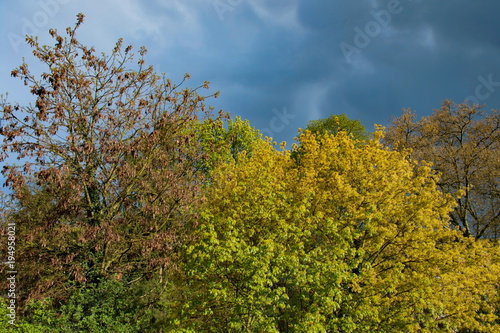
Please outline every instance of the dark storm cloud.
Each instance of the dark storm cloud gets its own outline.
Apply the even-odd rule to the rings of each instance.
[[[148,60],[176,81],[187,71],[194,77],[188,84],[197,85],[208,79],[214,89],[221,90],[221,98],[210,103],[249,120],[255,127],[268,129],[279,140],[291,140],[299,127],[304,127],[309,120],[326,117],[333,113],[346,113],[349,117],[361,120],[371,131],[373,123],[386,124],[391,117],[401,113],[402,108],[410,107],[422,115],[430,114],[445,98],[460,102],[469,97],[486,104],[490,108],[500,108],[500,23],[497,16],[500,11],[500,2],[489,0],[475,2],[463,0],[447,1],[417,0],[272,0],[202,0],[158,0],[151,2],[123,0],[118,8],[114,2],[69,2],[40,29],[40,33],[50,26],[71,26],[78,11],[84,12],[88,17],[82,29],[84,40],[104,50],[110,50],[118,37],[135,46],[146,45],[150,51]],[[30,18],[44,9],[39,6],[32,7],[16,4],[29,2],[21,1],[4,5],[15,9],[3,33],[20,30],[19,22],[22,17]],[[6,52],[6,60],[19,62],[20,54]],[[343,44],[357,49],[347,56]]]
[[[356,28],[367,34],[366,29],[369,23],[377,22],[375,13],[387,11],[390,1],[338,2],[327,3],[323,1],[302,2],[299,16],[302,23],[311,32],[306,55],[302,54],[303,63],[309,63],[308,73],[317,73],[319,68],[323,69],[316,79],[323,80],[326,75],[337,83],[327,97],[328,102],[323,103],[322,115],[345,112],[352,117],[359,118],[369,127],[374,123],[386,124],[391,115],[398,115],[403,107],[411,107],[423,114],[429,113],[448,97],[460,102],[468,96],[474,96],[477,86],[491,75],[493,83],[490,90],[482,88],[483,98],[491,92],[489,97],[478,101],[486,103],[491,107],[499,108],[500,89],[495,86],[500,80],[499,52],[500,24],[494,15],[500,11],[500,3],[489,1],[477,3],[466,1],[443,2],[427,1],[403,1],[398,2],[401,10],[390,17],[390,24],[370,39],[368,46],[358,48],[360,52],[353,55],[353,60],[349,65],[339,45],[342,41],[355,47]]]

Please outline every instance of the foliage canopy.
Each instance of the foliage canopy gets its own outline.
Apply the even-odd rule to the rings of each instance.
[[[307,131],[298,138],[303,153],[300,166],[294,162],[289,151],[277,151],[270,143],[262,141],[254,144],[252,157],[240,157],[240,162],[222,165],[214,171],[214,182],[207,190],[207,201],[202,210],[197,236],[185,247],[183,297],[172,308],[173,322],[186,331],[275,332],[402,332],[430,332],[463,328],[483,328],[485,318],[494,319],[494,308],[488,307],[483,297],[496,298],[493,281],[497,281],[489,252],[448,227],[447,215],[455,203],[451,196],[442,194],[436,187],[437,177],[428,166],[417,167],[407,159],[406,154],[387,150],[375,139],[360,147],[347,133],[317,135]],[[468,288],[456,289],[457,278],[471,279]],[[462,250],[467,247],[477,247],[468,252]],[[476,311],[480,307],[485,313],[478,315]]]
[[[440,109],[434,111],[433,115],[417,120],[415,113],[408,109],[404,112],[402,116],[393,120],[386,137],[386,143],[397,149],[412,149],[411,157],[417,160],[424,160],[433,163],[433,168],[441,173],[441,178],[438,185],[444,193],[463,193],[458,196],[456,209],[450,214],[451,223],[460,229],[467,236],[471,235],[477,238],[481,237],[499,239],[500,233],[500,115],[498,111],[485,112],[479,105],[457,104],[450,101],[445,101]]]
[[[196,88],[186,88],[177,85],[145,64],[146,49],[140,48],[139,59],[119,40],[110,55],[100,54],[76,40],[76,32],[85,17],[80,14],[75,28],[68,28],[66,38],[51,30],[56,45],[40,46],[35,36],[26,39],[47,71],[37,78],[25,62],[11,74],[24,82],[35,99],[34,106],[2,102],[4,122],[0,159],[10,196],[1,200],[2,237],[9,222],[16,225],[16,263],[18,287],[18,332],[479,332],[499,332],[500,253],[496,241],[498,226],[498,112],[479,119],[478,108],[447,103],[433,116],[417,122],[409,111],[390,126],[383,146],[381,127],[370,137],[361,124],[342,115],[311,122],[291,150],[279,149],[242,118],[231,119],[221,111],[216,117],[204,101],[219,94],[200,95],[198,90],[209,88],[208,81]],[[7,312],[2,298],[0,314],[5,319]],[[6,164],[15,156],[19,163]],[[5,278],[0,285],[6,291]],[[0,327],[0,333],[12,327]]]

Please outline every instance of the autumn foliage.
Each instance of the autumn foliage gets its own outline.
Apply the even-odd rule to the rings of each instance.
[[[499,332],[499,308],[500,262],[498,246],[498,112],[478,119],[479,108],[447,103],[433,116],[417,122],[411,113],[404,113],[387,131],[379,127],[369,136],[359,122],[341,116],[313,122],[298,135],[291,149],[278,145],[240,118],[230,119],[222,111],[215,117],[204,101],[218,94],[200,95],[199,91],[210,87],[206,81],[197,88],[184,88],[145,65],[145,48],[139,50],[139,59],[119,40],[110,55],[100,54],[78,42],[75,35],[84,18],[80,13],[75,28],[68,28],[66,38],[51,30],[54,46],[40,46],[34,36],[27,39],[46,71],[37,78],[24,63],[11,74],[23,81],[33,95],[34,104],[3,103],[2,150],[0,154],[8,193],[2,200],[1,224],[16,223],[19,286],[18,330],[24,332]],[[2,317],[0,332],[9,332],[10,326]]]
[[[477,238],[490,238],[499,239],[500,233],[500,115],[498,111],[485,112],[479,105],[457,104],[450,101],[445,101],[440,109],[434,111],[432,115],[418,120],[415,113],[408,109],[398,118],[394,119],[388,130],[386,143],[397,149],[412,149],[412,158],[421,161],[433,162],[433,168],[441,173],[441,179],[438,185],[445,193],[455,193],[463,191],[463,195],[457,195],[457,207],[450,215],[452,224],[461,230],[467,236],[471,235]]]
[[[207,191],[208,202],[204,205],[196,238],[186,248],[184,267],[185,277],[183,297],[172,309],[179,327],[189,331],[314,332],[421,332],[448,331],[462,327],[484,329],[494,317],[495,308],[484,299],[496,299],[497,264],[492,264],[493,256],[486,246],[463,237],[459,232],[450,228],[447,217],[455,204],[451,195],[443,195],[436,186],[438,178],[429,166],[417,166],[405,154],[388,150],[378,142],[379,130],[369,143],[361,146],[345,133],[317,135],[307,131],[300,135],[301,162],[298,166],[289,151],[277,151],[269,142],[259,141],[253,147],[253,155],[243,160],[223,165],[214,172],[214,182]],[[461,279],[469,282],[458,289]]]
[[[23,80],[35,98],[35,105],[4,104],[3,148],[0,157],[6,163],[9,156],[21,159],[22,164],[5,164],[3,172],[16,204],[8,219],[17,222],[19,230],[19,258],[22,301],[49,297],[63,301],[77,288],[111,278],[139,284],[155,278],[160,285],[167,280],[166,275],[189,228],[196,220],[195,207],[203,176],[195,166],[206,157],[195,136],[194,129],[200,118],[211,117],[204,104],[205,97],[198,94],[198,89],[183,88],[156,74],[144,61],[145,49],[139,51],[140,58],[135,61],[130,46],[124,47],[119,40],[110,56],[99,55],[76,40],[75,32],[84,19],[81,15],[75,28],[66,30],[68,37],[63,37],[53,30],[49,31],[57,43],[53,47],[40,46],[35,38],[28,38],[34,54],[47,68],[39,79],[33,75],[25,63],[11,72],[12,76]],[[206,81],[201,88],[209,88]]]

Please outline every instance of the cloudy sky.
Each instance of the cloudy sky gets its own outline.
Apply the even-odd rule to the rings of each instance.
[[[57,28],[60,32],[75,23],[77,13],[82,12],[87,17],[79,33],[79,41],[100,51],[109,52],[118,38],[123,37],[125,43],[149,48],[147,62],[177,81],[187,72],[193,76],[188,86],[197,86],[206,80],[211,81],[213,90],[221,90],[221,98],[210,101],[213,106],[249,120],[254,126],[279,140],[292,141],[298,128],[305,127],[308,121],[342,113],[359,120],[371,131],[374,123],[386,125],[391,117],[399,115],[403,108],[411,108],[421,115],[428,115],[447,98],[459,103],[467,99],[486,104],[488,109],[500,109],[500,2],[492,0],[471,1],[467,0],[442,1],[420,0],[154,0],[147,1],[131,0],[35,0],[1,1],[0,8],[1,49],[0,68],[0,93],[9,92],[9,100],[21,102],[29,100],[21,81],[10,78],[10,71],[21,63],[22,57],[33,63],[29,47],[22,41],[25,34],[38,35],[43,43],[53,43],[48,37],[48,28]]]

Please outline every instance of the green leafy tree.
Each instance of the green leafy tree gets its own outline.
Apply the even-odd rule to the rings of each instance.
[[[262,139],[262,134],[256,129],[251,126],[248,120],[242,120],[240,116],[230,120],[229,115],[221,114],[220,118],[215,120],[208,119],[198,125],[198,128],[196,129],[197,137],[206,154],[206,159],[200,162],[199,168],[204,171],[207,175],[218,165],[222,163],[227,163],[231,161],[237,161],[239,154],[245,151],[247,155],[251,155],[254,143]]]
[[[327,132],[331,134],[336,134],[342,131],[346,132],[351,135],[356,139],[361,140],[368,140],[370,137],[370,133],[367,132],[365,128],[362,124],[360,120],[352,120],[348,118],[346,114],[341,114],[339,115],[331,115],[327,118],[317,120],[313,120],[308,123],[306,129],[314,133],[323,133]]]
[[[111,332],[129,333],[142,332],[157,332],[161,330],[161,323],[157,322],[153,311],[140,311],[143,307],[149,305],[144,298],[141,289],[116,280],[107,280],[100,284],[77,290],[60,309],[54,309],[52,300],[48,298],[43,300],[31,301],[27,306],[27,312],[29,316],[18,316],[15,320],[15,327],[10,324],[5,324],[4,331],[0,326],[0,332],[50,333],[81,332],[100,332],[104,333]],[[0,311],[2,318],[8,318],[4,300],[0,299],[2,311]]]

